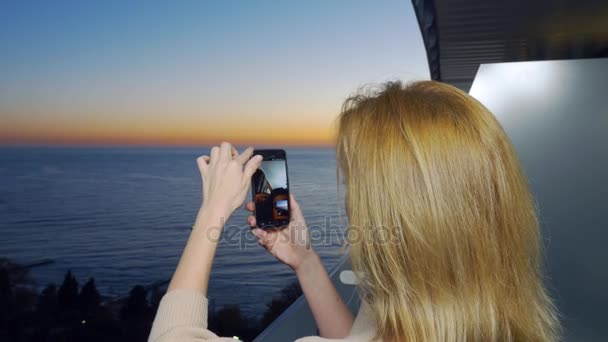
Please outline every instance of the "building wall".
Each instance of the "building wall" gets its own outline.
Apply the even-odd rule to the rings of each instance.
[[[608,59],[588,59],[582,60],[547,61],[489,64],[480,67],[470,92],[496,115],[515,145],[528,177],[538,205],[545,247],[548,280],[562,314],[567,341],[608,341],[608,248]]]

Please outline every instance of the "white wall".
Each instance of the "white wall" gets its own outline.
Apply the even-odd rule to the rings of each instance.
[[[545,245],[549,281],[564,319],[568,341],[608,341],[608,105],[608,59],[577,60],[506,63],[481,65],[470,92],[495,114],[513,141],[528,176],[538,204]]]

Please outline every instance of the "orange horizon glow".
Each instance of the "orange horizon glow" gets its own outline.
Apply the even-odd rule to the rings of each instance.
[[[226,136],[222,138],[206,138],[177,136],[153,137],[146,138],[138,137],[105,137],[99,136],[77,137],[46,137],[32,136],[28,137],[22,135],[18,137],[0,137],[0,147],[5,146],[40,146],[59,147],[70,146],[81,147],[96,146],[157,147],[180,147],[211,146],[218,145],[225,140],[236,146],[275,146],[298,147],[331,148],[335,146],[332,140],[322,141],[312,141],[308,139],[292,140],[288,141],[280,138],[251,140]]]
[[[268,120],[243,119],[240,123],[229,120],[202,120],[198,122],[152,122],[145,120],[138,121],[131,119],[117,124],[112,120],[104,121],[91,118],[84,120],[41,120],[35,121],[18,119],[15,115],[12,120],[5,121],[6,125],[0,126],[0,145],[38,145],[61,146],[114,146],[118,145],[133,146],[205,146],[216,145],[223,141],[227,141],[237,146],[258,145],[316,147],[333,147],[333,127],[331,123],[313,125],[304,119],[293,118],[284,125],[266,127]]]

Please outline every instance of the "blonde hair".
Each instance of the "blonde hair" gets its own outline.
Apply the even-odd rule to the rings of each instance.
[[[553,341],[558,339],[559,325],[555,308],[543,284],[541,240],[534,202],[513,147],[497,120],[483,105],[459,89],[439,82],[423,81],[404,86],[397,82],[384,84],[379,90],[347,99],[338,120],[337,159],[344,178],[349,226],[350,255],[354,270],[363,275],[360,285],[363,300],[368,304],[377,326],[377,338],[387,341]]]

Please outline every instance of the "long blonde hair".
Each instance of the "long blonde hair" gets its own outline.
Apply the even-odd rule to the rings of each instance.
[[[337,159],[344,178],[349,226],[350,255],[354,270],[363,276],[360,285],[362,296],[376,321],[377,337],[386,341],[553,341],[558,339],[559,327],[556,310],[543,284],[541,240],[534,202],[514,149],[499,123],[483,105],[459,89],[439,82],[423,81],[404,86],[399,82],[387,83],[376,90],[347,99],[338,120]]]

